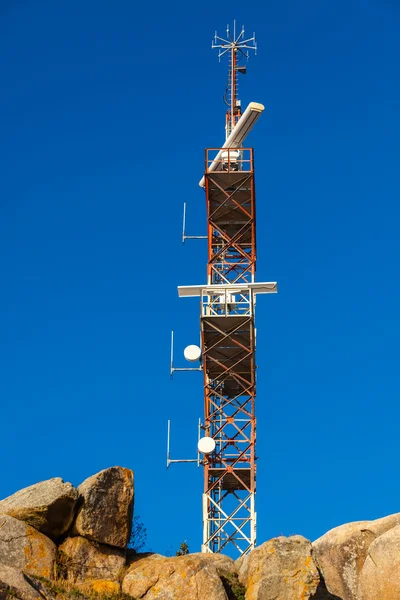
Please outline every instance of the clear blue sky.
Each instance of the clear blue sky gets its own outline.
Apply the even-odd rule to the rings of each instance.
[[[174,551],[185,538],[193,551],[200,547],[202,474],[193,466],[165,468],[166,420],[172,418],[174,457],[195,454],[197,420],[203,413],[201,377],[197,374],[178,374],[172,382],[168,379],[170,329],[176,330],[177,354],[198,339],[198,301],[178,300],[176,286],[205,282],[206,247],[203,241],[180,244],[182,204],[188,202],[188,233],[205,234],[204,194],[197,185],[203,171],[203,149],[223,143],[225,65],[209,47],[215,27],[221,32],[233,18],[258,34],[259,52],[248,64],[248,75],[240,80],[242,101],[264,102],[267,109],[248,140],[256,151],[258,230],[258,281],[278,280],[279,295],[258,299],[258,541],[280,534],[300,533],[313,539],[341,522],[379,517],[399,510],[399,396],[400,280],[399,201],[400,9],[396,0],[284,0],[220,3],[101,1],[2,0],[0,6],[1,156],[0,249],[1,270],[0,321],[1,470],[0,498],[39,480],[60,476],[76,485],[94,472],[115,464],[133,468],[136,478],[136,511],[148,528],[148,547],[161,553]]]

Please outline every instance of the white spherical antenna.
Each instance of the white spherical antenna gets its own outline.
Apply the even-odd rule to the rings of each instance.
[[[203,454],[208,455],[214,452],[216,445],[215,441],[213,438],[209,437],[202,437],[198,442],[198,448],[199,452]]]
[[[188,345],[184,350],[184,356],[186,360],[190,362],[194,362],[199,360],[201,356],[201,349],[196,345]]]

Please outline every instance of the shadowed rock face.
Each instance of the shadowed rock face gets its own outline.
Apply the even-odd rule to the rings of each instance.
[[[229,577],[234,569],[234,562],[230,558],[220,555],[192,554],[186,556],[167,558],[161,557],[157,555],[148,557],[135,562],[130,566],[122,584],[122,591],[134,597],[143,600],[228,600],[228,596],[221,577]]]
[[[359,577],[358,600],[387,600],[391,599],[396,600],[400,597],[400,524],[380,536],[369,546],[368,553]]]
[[[320,582],[319,574],[311,554],[311,543],[302,536],[294,536],[287,538],[282,536],[273,539],[263,544],[246,556],[237,561],[239,580],[246,588],[246,600],[307,600],[314,597]]]
[[[21,572],[16,569],[0,564],[0,599],[2,600],[10,596],[12,596],[21,600],[43,600],[39,593],[29,584],[25,576]]]
[[[359,600],[358,593],[359,576],[362,569],[370,546],[374,540],[387,531],[400,523],[400,514],[396,514],[374,521],[365,521],[346,524],[331,530],[313,543],[313,555],[317,565],[323,576],[328,591],[332,594],[337,596],[343,600]]]
[[[312,600],[343,600],[337,596],[330,593],[327,589],[324,581],[321,577],[321,580],[314,596],[312,596]]]
[[[21,521],[7,515],[0,516],[0,565],[16,569],[48,578],[54,576],[54,567],[56,555],[56,546],[51,540],[32,527]]]
[[[5,514],[27,523],[54,540],[66,533],[71,526],[74,518],[76,504],[78,499],[78,492],[70,483],[66,483],[60,478],[54,478],[25,488],[0,502],[0,514]]]
[[[133,510],[134,492],[133,471],[119,467],[113,467],[100,472],[85,480],[78,488],[81,503],[74,526],[74,533],[100,543],[123,548],[127,546],[130,536]]]
[[[93,580],[105,580],[113,582],[118,581],[125,564],[125,552],[119,549],[106,546],[99,544],[94,545],[83,537],[68,538],[59,548],[59,563],[62,577],[73,583],[80,583]]]

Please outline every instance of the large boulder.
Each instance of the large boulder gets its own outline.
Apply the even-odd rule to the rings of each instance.
[[[41,596],[36,589],[29,584],[23,573],[11,567],[0,564],[0,600],[6,599],[10,600],[11,597],[20,599],[21,600],[42,600]]]
[[[75,537],[73,538],[68,538],[59,546],[58,567],[58,576],[72,583],[79,583],[94,580],[105,580],[114,582],[118,581],[120,577],[125,564],[125,552],[117,548],[110,547],[99,544],[94,544],[82,537]]]
[[[400,523],[400,513],[373,521],[366,521],[350,523],[334,528],[313,543],[313,556],[325,582],[328,591],[343,600],[358,600],[358,591],[359,576],[370,546],[375,539]]]
[[[394,600],[400,598],[400,525],[389,530],[377,538],[370,544],[366,558],[359,577],[358,600]]]
[[[85,480],[78,488],[82,503],[74,525],[74,533],[85,537],[93,541],[118,547],[125,548],[128,544],[131,530],[134,498],[134,487],[133,472],[129,469],[118,467],[111,467],[96,474]]]
[[[141,600],[205,600],[228,600],[228,590],[230,583],[230,578],[234,571],[234,561],[224,555],[190,554],[185,556],[168,558],[162,557],[158,555],[148,556],[131,564],[123,580],[122,587],[123,592]]]
[[[11,567],[23,571],[44,577],[49,578],[53,576],[56,556],[56,545],[48,538],[26,523],[6,515],[0,517],[0,565]]]
[[[30,486],[19,491],[0,502],[0,514],[6,514],[25,522],[46,535],[54,539],[66,533],[72,524],[79,492],[69,483],[65,483],[61,478],[54,478]]]
[[[299,535],[288,537],[281,536],[272,539],[258,547],[247,555],[237,561],[238,574],[240,583],[246,588],[246,600],[307,600],[314,597],[320,582],[319,574],[311,553],[311,542]]]

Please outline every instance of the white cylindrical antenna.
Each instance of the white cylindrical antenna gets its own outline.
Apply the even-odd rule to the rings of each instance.
[[[217,154],[211,164],[207,168],[208,172],[219,170],[222,168],[222,164],[221,155],[224,150],[230,148],[237,148],[241,147],[245,139],[251,130],[256,121],[264,110],[264,106],[259,103],[251,102],[246,109],[233,129],[228,138],[223,145],[221,150]],[[203,176],[199,183],[199,187],[205,187],[205,176]]]

